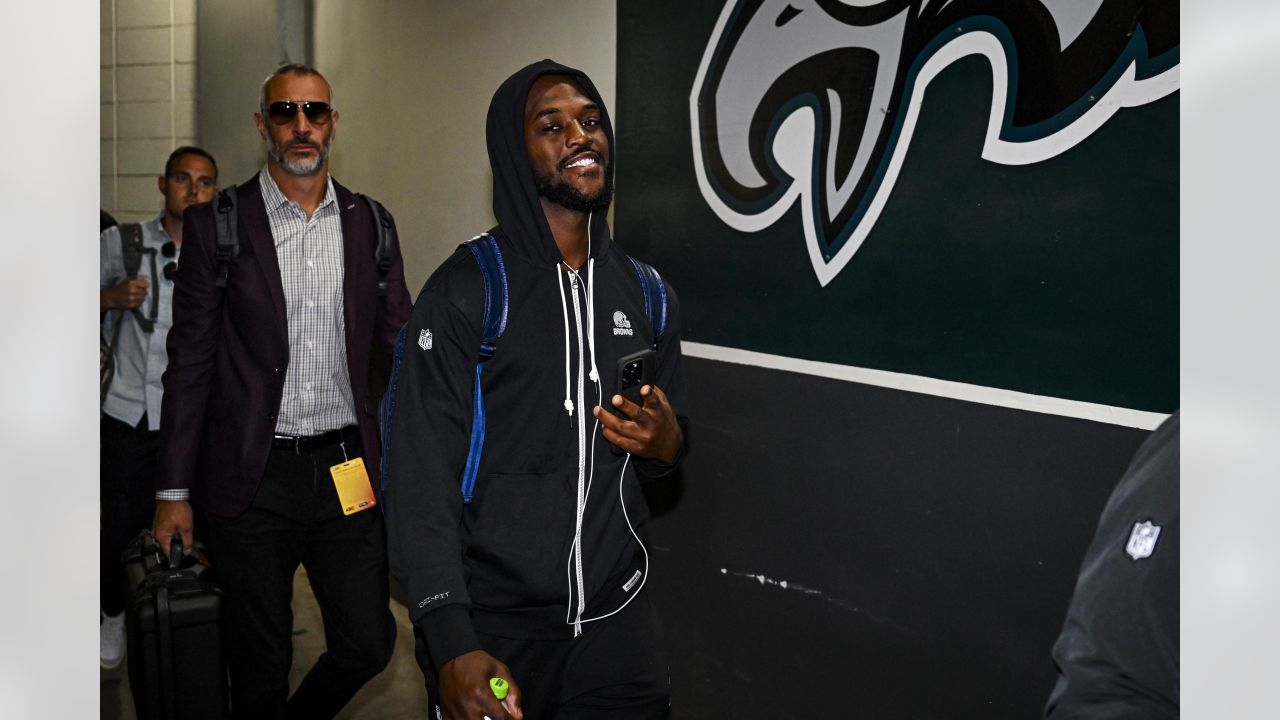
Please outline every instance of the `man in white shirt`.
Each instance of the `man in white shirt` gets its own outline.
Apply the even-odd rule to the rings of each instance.
[[[102,518],[100,544],[101,666],[114,669],[122,660],[125,646],[124,613],[126,602],[121,553],[131,538],[149,524],[154,510],[154,487],[162,395],[161,377],[167,366],[166,339],[172,322],[171,305],[173,282],[182,243],[183,213],[188,206],[210,201],[217,191],[217,166],[212,156],[200,148],[185,146],[174,149],[156,183],[165,200],[162,212],[140,224],[109,227],[100,234],[100,304],[105,338],[115,337],[113,378],[102,402],[100,476]],[[127,277],[122,242],[135,242],[141,240],[141,260],[135,277]]]

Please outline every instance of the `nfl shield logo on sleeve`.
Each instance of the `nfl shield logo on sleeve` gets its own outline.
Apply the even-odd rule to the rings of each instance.
[[[1149,557],[1154,551],[1161,529],[1148,520],[1140,523],[1135,523],[1126,547],[1126,553],[1135,561]]]

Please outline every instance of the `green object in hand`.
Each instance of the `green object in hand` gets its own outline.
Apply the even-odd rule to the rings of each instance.
[[[497,699],[502,700],[506,698],[508,694],[509,686],[508,682],[504,679],[500,677],[492,677],[489,681],[490,688]]]

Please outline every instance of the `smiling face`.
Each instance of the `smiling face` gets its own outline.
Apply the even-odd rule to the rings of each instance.
[[[547,75],[537,79],[529,90],[525,110],[524,132],[527,155],[540,196],[567,209],[583,213],[601,211],[608,208],[612,195],[612,181],[607,171],[610,149],[602,121],[602,110],[596,102],[587,96],[577,82],[567,76]]]
[[[338,120],[338,113],[335,109],[324,119],[309,120],[301,105],[308,101],[330,103],[330,90],[327,82],[320,75],[287,73],[274,78],[266,88],[264,108],[270,108],[272,104],[281,101],[292,101],[299,106],[290,119],[276,118],[264,110],[254,114],[257,126],[266,144],[271,162],[292,175],[312,175],[325,168]]]

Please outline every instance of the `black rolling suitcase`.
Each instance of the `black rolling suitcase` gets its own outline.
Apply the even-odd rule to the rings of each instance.
[[[170,547],[176,549],[171,559],[164,558],[150,532],[144,531],[127,548],[124,556],[127,588],[131,591],[126,624],[128,672],[137,715],[142,720],[225,718],[227,714],[227,674],[221,637],[222,594],[213,582],[207,567],[191,556],[183,557],[177,537]]]

